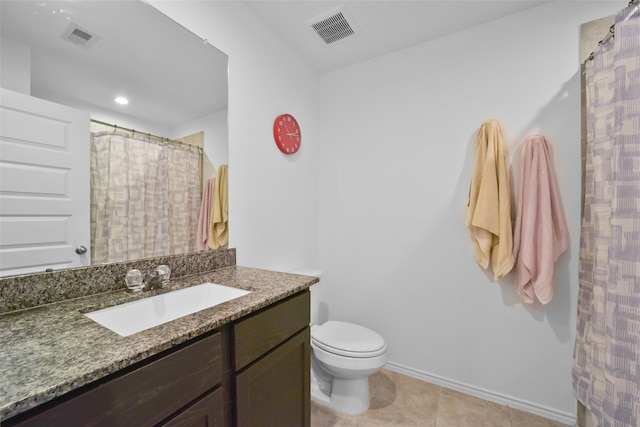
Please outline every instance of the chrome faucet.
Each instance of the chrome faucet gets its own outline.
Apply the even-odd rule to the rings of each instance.
[[[145,276],[142,289],[146,291],[157,289],[163,288],[163,283],[161,274],[156,270],[150,270]]]

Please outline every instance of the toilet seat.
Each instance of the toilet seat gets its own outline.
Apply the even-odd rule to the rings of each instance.
[[[341,356],[356,358],[368,358],[378,356],[386,352],[386,345],[384,340],[379,334],[365,327],[347,322],[335,321],[328,321],[322,325],[312,328],[311,335],[311,340],[312,344],[325,351]]]

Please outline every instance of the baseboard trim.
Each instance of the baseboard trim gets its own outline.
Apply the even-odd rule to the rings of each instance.
[[[445,378],[437,375],[431,374],[388,361],[384,368],[396,372],[437,385],[451,389],[496,403],[508,406],[518,410],[530,413],[572,426],[577,426],[576,414],[571,414],[522,400],[456,381]]]

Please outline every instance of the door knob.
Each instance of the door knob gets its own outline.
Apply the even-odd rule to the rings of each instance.
[[[77,248],[76,246],[75,252],[80,255],[85,254],[87,252],[87,248],[84,246],[78,246]]]

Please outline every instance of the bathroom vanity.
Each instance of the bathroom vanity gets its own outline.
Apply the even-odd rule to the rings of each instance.
[[[0,372],[2,376],[0,414],[3,426],[74,425],[258,426],[263,425],[306,426],[310,424],[310,386],[309,287],[317,278],[233,266],[177,280],[172,286],[179,288],[208,281],[249,290],[250,294],[127,337],[122,337],[90,320],[83,313],[122,298],[121,293],[115,292],[77,299],[0,316],[0,337],[9,344],[0,352]]]

